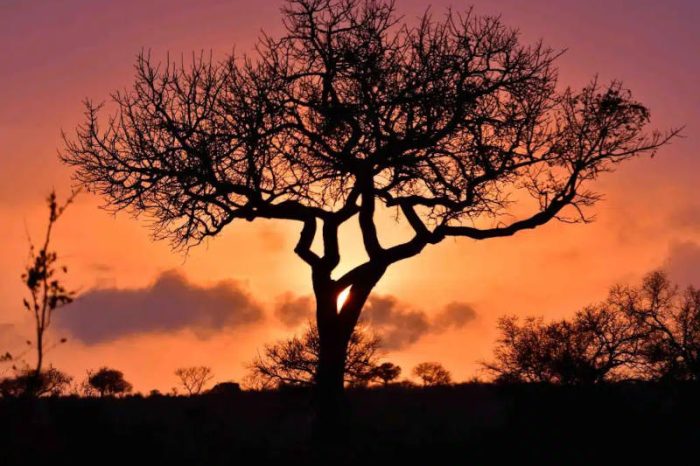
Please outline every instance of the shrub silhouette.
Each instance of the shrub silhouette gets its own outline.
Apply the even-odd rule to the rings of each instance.
[[[180,368],[175,371],[175,374],[180,380],[181,385],[185,388],[189,395],[196,395],[200,394],[208,382],[213,379],[213,374],[210,367],[202,366],[197,366],[195,367]]]
[[[282,384],[297,386],[310,386],[316,379],[320,354],[320,345],[318,328],[310,323],[300,338],[296,336],[264,347],[263,354],[258,356],[250,365],[250,375],[248,380],[251,385],[258,388],[274,388]],[[360,326],[355,328],[351,336],[345,361],[345,383],[355,386],[366,385],[374,376],[381,342],[380,338],[368,331],[365,327]]]
[[[420,378],[424,386],[433,386],[450,385],[452,382],[450,372],[445,369],[440,363],[434,362],[424,362],[419,364],[413,369],[413,373],[416,377]]]
[[[401,372],[401,367],[389,362],[385,362],[380,364],[374,369],[373,374],[374,378],[381,380],[384,386],[387,386],[391,382],[395,380],[400,376]]]
[[[222,395],[224,396],[237,394],[241,392],[241,388],[239,383],[234,382],[222,382],[215,385],[206,393],[213,395]]]
[[[42,396],[59,396],[65,394],[70,385],[72,378],[66,374],[50,366],[48,369],[44,370],[37,376],[35,369],[25,369],[21,370],[13,377],[9,377],[0,381],[0,396],[5,397]]]
[[[95,389],[99,393],[100,397],[119,395],[123,395],[132,391],[132,385],[124,379],[123,372],[105,367],[103,367],[94,373],[89,373],[88,378],[89,385]]]

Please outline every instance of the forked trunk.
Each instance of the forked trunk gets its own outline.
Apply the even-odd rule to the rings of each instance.
[[[319,337],[319,359],[316,371],[315,397],[317,413],[315,437],[328,447],[342,441],[347,425],[349,411],[344,386],[346,358],[350,339],[369,294],[385,270],[385,266],[365,266],[357,270],[356,279],[352,281],[347,298],[341,309],[338,309],[338,296],[342,289],[327,275],[315,275],[314,280],[314,287],[316,302],[316,314]]]

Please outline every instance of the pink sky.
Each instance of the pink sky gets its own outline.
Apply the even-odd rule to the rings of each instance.
[[[481,242],[470,240],[447,241],[391,269],[377,289],[377,294],[396,296],[398,317],[421,314],[431,326],[416,340],[386,355],[406,370],[422,360],[440,360],[459,381],[477,374],[478,361],[490,357],[497,317],[504,314],[541,315],[550,318],[572,315],[580,306],[603,299],[610,284],[635,281],[653,268],[664,267],[680,282],[700,284],[700,159],[697,155],[700,96],[697,81],[700,70],[700,5],[693,1],[508,1],[474,3],[478,14],[500,13],[505,23],[519,28],[526,43],[542,38],[551,47],[568,49],[559,62],[561,83],[579,88],[598,72],[601,80],[622,79],[640,101],[651,107],[653,125],[661,129],[685,125],[684,135],[653,159],[640,158],[603,177],[594,187],[606,197],[596,208],[596,223],[585,225],[551,224],[515,237]],[[9,0],[0,4],[0,226],[0,350],[14,350],[29,333],[29,316],[21,309],[22,285],[19,278],[27,257],[27,231],[38,237],[45,222],[44,197],[53,186],[62,196],[69,192],[71,172],[57,161],[61,129],[71,131],[82,119],[82,99],[105,100],[112,90],[130,85],[135,55],[144,47],[156,57],[177,56],[204,49],[221,56],[231,50],[248,51],[260,30],[279,31],[279,1],[249,3],[240,0],[78,1],[47,2]],[[83,194],[62,220],[54,237],[63,261],[71,268],[67,283],[85,293],[107,288],[144,292],[166,271],[177,270],[175,286],[187,293],[210,293],[219,284],[259,313],[258,317],[210,325],[218,315],[176,320],[170,314],[163,324],[125,326],[112,337],[90,342],[63,329],[54,329],[53,338],[68,337],[69,341],[48,354],[53,364],[80,379],[86,369],[107,365],[121,369],[139,390],[168,389],[175,384],[174,369],[183,365],[212,365],[218,380],[242,379],[246,364],[263,344],[295,331],[274,316],[282,302],[310,293],[309,272],[292,251],[299,226],[275,222],[232,225],[218,238],[191,251],[187,257],[169,250],[167,243],[152,242],[145,222],[98,210],[99,199]],[[452,302],[467,303],[477,316],[459,326],[437,329],[437,316]],[[410,19],[424,10],[424,1],[397,0],[397,8]],[[351,252],[343,258],[348,266],[361,251],[351,230],[344,240]],[[449,0],[432,1],[436,15],[448,6],[463,10],[468,4]]]

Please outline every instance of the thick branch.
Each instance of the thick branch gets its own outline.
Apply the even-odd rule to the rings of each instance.
[[[520,231],[527,229],[533,229],[546,223],[555,217],[565,206],[569,205],[576,195],[576,191],[570,191],[557,200],[551,202],[546,208],[526,219],[518,221],[506,226],[484,229],[474,228],[476,227],[442,225],[435,230],[434,234],[441,238],[447,236],[462,236],[480,240],[490,238],[510,236]]]
[[[316,232],[316,218],[311,217],[304,220],[304,224],[300,236],[299,240],[294,250],[295,253],[310,266],[315,267],[319,265],[320,259],[317,254],[312,251],[311,248]]]

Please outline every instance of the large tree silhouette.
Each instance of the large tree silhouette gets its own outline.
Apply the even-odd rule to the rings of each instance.
[[[541,44],[521,45],[517,32],[504,26],[498,18],[449,13],[437,20],[428,12],[415,22],[404,22],[392,4],[379,0],[288,0],[282,12],[286,33],[277,39],[263,34],[253,56],[231,57],[219,62],[201,55],[189,65],[153,62],[148,54],[138,57],[134,86],[113,95],[114,114],[107,120],[97,118],[101,106],[87,103],[87,120],[68,141],[61,159],[77,168],[77,180],[107,199],[109,207],[147,214],[154,222],[155,237],[171,239],[176,246],[190,246],[216,235],[235,220],[278,219],[298,222],[302,229],[295,252],[311,269],[320,344],[317,380],[322,403],[335,404],[343,393],[343,371],[347,345],[370,292],[391,265],[419,254],[426,247],[453,236],[482,240],[508,236],[553,220],[586,221],[585,210],[599,198],[588,186],[599,174],[636,155],[652,153],[675,133],[644,133],[650,114],[618,81],[604,87],[595,80],[581,91],[558,88],[554,63],[559,54]],[[342,256],[337,236],[341,224],[357,220],[368,259],[340,276],[334,274]],[[406,222],[413,232],[404,242],[388,245],[379,239],[377,218],[384,216]],[[351,292],[341,309],[337,309],[337,296],[348,287]],[[322,247],[311,248],[318,235]]]

